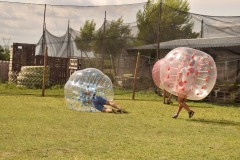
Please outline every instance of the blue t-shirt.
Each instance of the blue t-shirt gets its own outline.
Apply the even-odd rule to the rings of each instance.
[[[94,106],[97,110],[102,111],[105,104],[106,104],[107,100],[104,98],[100,96],[94,96],[92,100]]]

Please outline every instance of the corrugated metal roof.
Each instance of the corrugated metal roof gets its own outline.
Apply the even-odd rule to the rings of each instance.
[[[181,39],[164,42],[161,42],[160,45],[160,49],[173,49],[178,47],[182,47],[199,48],[206,48],[221,47],[240,46],[240,36],[236,36],[238,37],[228,37],[210,38],[206,38],[188,39]],[[157,49],[157,44],[149,44],[151,45],[147,45],[136,47],[130,48],[127,50],[140,50]]]

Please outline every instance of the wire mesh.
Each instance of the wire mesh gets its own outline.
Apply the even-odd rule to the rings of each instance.
[[[158,50],[158,42],[165,42],[181,39],[185,39],[214,38],[234,36],[236,37],[240,35],[240,16],[216,16],[202,15],[189,12],[189,5],[174,0],[164,1],[157,0],[144,3],[122,5],[90,6],[52,5],[6,2],[0,2],[0,25],[0,37],[10,37],[17,42],[34,44],[36,48],[31,61],[32,66],[43,65],[43,59],[36,56],[43,56],[45,47],[48,47],[48,53],[49,59],[55,59],[48,62],[49,70],[49,85],[64,84],[71,73],[76,70],[91,67],[96,68],[101,70],[111,78],[113,82],[125,88],[131,88],[133,84],[134,72],[136,61],[137,52],[141,52],[138,75],[137,76],[137,90],[144,90],[153,87],[151,76],[151,70],[155,61],[163,57],[170,50],[163,50],[160,43],[160,57]],[[238,48],[239,44],[234,44],[236,48],[227,46],[221,48],[211,47],[201,49],[213,56],[218,66],[218,84],[235,85],[239,85],[239,67],[240,53]],[[8,76],[10,82],[18,83],[21,85],[26,82],[24,78],[25,73],[21,70],[25,66],[30,66],[24,63],[29,56],[24,56],[24,48],[15,52],[13,50],[13,57],[11,63],[15,63],[19,60],[18,65],[14,65],[19,69],[10,68]],[[150,45],[156,46],[154,48],[137,50],[127,50],[131,47]],[[19,58],[14,59],[17,54]],[[37,72],[41,73],[41,69]],[[26,87],[34,87],[30,85]]]

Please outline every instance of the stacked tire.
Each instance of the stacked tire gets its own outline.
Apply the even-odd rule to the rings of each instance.
[[[24,87],[33,89],[42,88],[43,78],[44,66],[24,66],[22,67],[21,68],[21,72],[20,70],[19,74],[17,78],[17,81],[18,87]],[[45,82],[46,86],[49,86],[49,67],[47,67],[46,70],[46,80]]]

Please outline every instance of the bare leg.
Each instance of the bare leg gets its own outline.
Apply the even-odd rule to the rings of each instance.
[[[188,111],[189,117],[190,119],[194,114],[195,112],[191,110],[190,110],[189,106],[185,103],[185,98],[179,97],[178,96],[178,101],[179,105],[182,105],[180,106],[184,108]]]
[[[112,113],[128,113],[128,112],[121,108],[116,104],[112,101],[107,101],[105,105],[109,105],[113,108],[108,108],[104,107],[103,110],[103,112]]]
[[[179,104],[178,110],[177,113],[176,112],[173,116],[172,114],[172,118],[177,118],[183,107]]]
[[[103,107],[103,108],[102,112],[111,113],[113,112],[113,110],[109,108]]]
[[[112,101],[108,101],[107,100],[106,105],[109,105],[116,109],[121,109],[119,106]]]
[[[173,95],[169,93],[169,96],[167,100],[167,104],[171,104],[172,103],[171,99]]]
[[[176,114],[179,115],[180,111],[181,113],[182,107],[179,103],[179,107],[178,110]]]
[[[189,107],[185,102],[185,98],[183,98],[179,96],[178,97],[178,102],[181,107],[185,109],[189,112],[190,111]]]
[[[185,96],[180,94],[178,95],[178,99],[179,107],[177,113],[176,113],[171,117],[173,118],[177,118],[182,109],[183,108],[187,110],[189,115],[189,119],[190,118],[194,115],[194,111],[190,110],[189,106],[185,103],[186,98],[185,97]]]
[[[190,110],[188,106],[185,102],[185,97],[183,96],[178,96],[178,101],[179,105],[177,113],[176,113],[171,117],[173,118],[177,118],[183,107],[184,108],[189,112]]]
[[[165,100],[166,98],[166,90],[164,88],[163,93],[163,103],[166,104]]]

